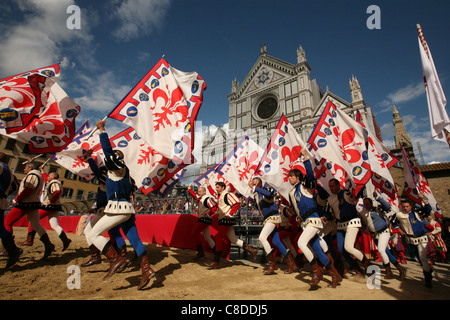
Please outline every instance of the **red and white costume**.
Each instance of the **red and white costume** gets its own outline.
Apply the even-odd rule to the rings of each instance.
[[[13,233],[13,228],[14,223],[26,215],[32,229],[36,231],[41,237],[46,233],[45,229],[40,224],[40,220],[38,211],[41,205],[40,199],[44,181],[41,172],[37,170],[31,170],[20,183],[18,193],[14,201],[14,206],[10,211],[5,218],[5,228],[11,233]]]
[[[212,221],[211,215],[212,216],[216,210],[216,199],[210,196],[206,195],[199,197],[193,190],[189,188],[188,191],[194,199],[198,201],[198,218],[197,222],[192,230],[191,235],[192,239],[194,239],[194,246],[197,247],[201,245],[202,241],[201,233],[211,249],[215,248],[215,241],[211,238],[209,226],[211,225]]]

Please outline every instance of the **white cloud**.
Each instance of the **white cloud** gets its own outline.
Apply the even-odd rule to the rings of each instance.
[[[89,43],[92,39],[87,25],[78,30],[71,30],[67,28],[66,21],[69,16],[66,12],[68,6],[75,4],[75,0],[19,0],[18,6],[24,15],[24,19],[20,24],[4,26],[5,30],[2,33],[2,44],[0,47],[0,73],[7,76],[33,69],[57,63],[64,59],[66,52],[64,52],[65,44],[69,42],[72,44],[77,41],[84,44]],[[72,46],[71,49],[76,48],[76,46]],[[72,51],[71,54],[77,54]],[[82,49],[80,46],[80,53]]]
[[[380,128],[381,131],[383,136],[383,141],[385,141],[387,139],[393,138],[393,137],[395,133],[395,128],[393,124],[391,123],[384,123]]]
[[[171,0],[127,0],[122,2],[113,14],[113,18],[118,20],[119,27],[113,32],[114,37],[119,40],[130,40],[141,36],[150,34],[152,32],[161,28],[167,11],[170,6]]]
[[[414,100],[424,94],[425,94],[425,89],[423,81],[418,83],[410,84],[393,92],[388,95],[386,99],[377,104],[377,106],[384,109],[378,110],[378,113],[392,111],[392,104],[399,104]]]
[[[418,131],[416,132],[410,132],[409,134],[413,143],[416,158],[421,161],[419,151],[418,142],[424,159],[424,164],[435,162],[447,162],[450,157],[450,150],[447,144],[435,140],[431,138],[431,131],[428,135],[423,132]]]
[[[429,121],[427,118],[418,120],[416,115],[406,115],[402,117],[404,126],[406,131],[410,137],[412,142],[416,158],[420,162],[422,163],[419,150],[419,144],[424,160],[424,165],[433,161],[446,162],[450,160],[450,150],[446,144],[435,140],[431,138],[431,132],[429,128]],[[388,147],[394,147],[395,145],[394,139],[395,133],[395,126],[390,122],[388,123],[384,123],[380,128],[383,135],[383,144]]]
[[[105,113],[105,116],[116,107],[128,92],[130,91],[131,87],[129,86],[120,85],[116,82],[112,72],[105,72],[93,78],[92,78],[84,74],[79,74],[79,86],[76,93],[72,95],[75,101],[81,106],[82,110],[97,111]]]

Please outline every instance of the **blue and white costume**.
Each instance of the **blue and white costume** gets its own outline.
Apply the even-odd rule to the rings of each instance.
[[[104,215],[99,219],[87,234],[88,242],[93,244],[102,252],[109,240],[101,235],[114,227],[128,220],[135,213],[134,208],[130,200],[133,192],[134,188],[129,175],[129,171],[122,159],[117,158],[111,146],[107,132],[100,132],[100,141],[105,157],[105,163],[108,170],[106,182],[106,196],[108,200],[104,211]]]
[[[255,202],[259,210],[264,218],[264,225],[259,237],[259,240],[263,246],[265,252],[267,256],[272,252],[272,248],[268,240],[267,240],[270,235],[273,243],[279,250],[283,257],[287,254],[287,250],[281,241],[279,235],[278,231],[277,226],[281,221],[281,219],[275,199],[274,194],[272,191],[265,188],[254,187],[253,191],[255,198]]]
[[[431,267],[427,255],[427,246],[428,242],[427,229],[421,219],[417,212],[412,211],[408,212],[398,212],[390,219],[394,226],[398,226],[404,231],[406,240],[409,244],[417,247],[420,260],[424,271],[429,272],[431,271]],[[427,203],[424,207],[424,211],[425,215],[430,214],[432,210],[431,205]]]
[[[318,236],[322,229],[323,225],[318,212],[314,196],[310,191],[310,189],[305,188],[302,183],[297,183],[289,194],[290,202],[296,213],[303,221],[301,224],[303,231],[298,241],[298,246],[310,263],[314,262],[314,255],[308,246],[310,242],[314,252],[323,265],[326,266],[330,263],[330,261],[325,253],[328,251],[328,247],[325,241]],[[304,163],[306,171],[306,179],[314,180],[314,174],[310,160],[306,160]]]

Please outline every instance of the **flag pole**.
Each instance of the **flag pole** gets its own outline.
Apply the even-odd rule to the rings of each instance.
[[[26,164],[31,162],[42,155],[44,154],[38,154],[38,155],[23,162],[22,163],[22,164]]]
[[[51,155],[44,163],[43,166],[45,166],[49,161],[50,159],[51,161],[52,157]]]
[[[85,140],[89,140],[93,134],[97,131],[97,126],[89,135]],[[103,121],[105,121],[108,117],[109,116],[105,116],[102,120]]]
[[[422,29],[420,25],[421,24],[416,24],[416,26],[418,33],[419,38],[422,45],[426,53],[428,58],[429,58],[429,56],[427,44],[424,37]]]

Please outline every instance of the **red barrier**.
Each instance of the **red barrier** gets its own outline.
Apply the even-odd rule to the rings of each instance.
[[[191,235],[191,231],[198,218],[197,214],[178,214],[156,215],[148,215],[136,214],[136,225],[142,242],[151,243],[155,243],[164,246],[179,248],[189,248],[196,249]],[[59,216],[58,220],[60,225],[66,233],[76,233],[78,223],[81,216]],[[218,224],[217,215],[213,215],[213,221],[210,230],[211,237],[213,238],[217,233]],[[28,221],[25,215],[13,225],[16,227],[28,227]],[[47,230],[51,230],[49,223],[47,218],[42,218],[41,225]],[[229,240],[224,248],[226,248],[224,256],[228,255],[230,246]],[[206,252],[210,249],[207,243],[203,239],[203,247]]]
[[[59,216],[58,219],[60,225],[66,233],[76,233],[76,228],[78,224],[80,217],[81,216]],[[29,224],[27,219],[26,216],[24,216],[16,222],[13,226],[16,227],[28,227]],[[40,220],[40,222],[43,228],[47,230],[52,230],[48,221],[48,218],[44,218]]]

